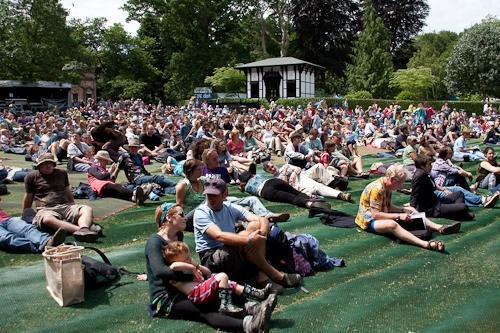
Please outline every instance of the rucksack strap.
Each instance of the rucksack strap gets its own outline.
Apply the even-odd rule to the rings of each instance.
[[[88,246],[84,246],[85,249],[89,249],[94,251],[99,254],[99,255],[104,262],[109,265],[113,266],[107,256],[100,250],[94,247]]]

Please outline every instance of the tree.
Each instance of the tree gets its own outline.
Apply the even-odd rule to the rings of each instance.
[[[340,77],[344,74],[346,64],[353,45],[352,41],[355,35],[361,28],[361,9],[357,0],[317,0],[305,1],[293,0],[293,18],[295,25],[296,40],[299,56],[300,57],[314,63],[319,64],[325,67],[336,76]]]
[[[394,87],[409,93],[416,99],[428,99],[434,86],[438,82],[438,78],[432,75],[432,71],[430,68],[422,67],[416,67],[418,68],[400,69],[393,73],[390,82],[391,87]]]
[[[12,79],[29,81],[40,80],[64,80],[63,66],[70,61],[78,57],[75,43],[71,37],[70,30],[66,24],[67,13],[58,0],[26,0],[22,1],[4,0],[0,5],[0,76],[5,79]]]
[[[429,12],[429,7],[425,0],[372,0],[373,6],[379,17],[381,18],[384,25],[391,33],[391,53],[398,49],[424,28],[426,18]]]
[[[370,0],[366,0],[363,18],[363,25],[364,29],[359,35],[354,47],[353,63],[347,66],[347,76],[350,92],[361,90],[369,91],[375,98],[386,97],[389,95],[388,87],[391,74],[393,70],[391,56],[389,52],[390,42],[389,32],[385,27],[373,8]]]
[[[231,0],[216,1],[210,2],[202,0],[172,1],[140,0],[129,0],[125,6],[129,13],[129,18],[141,22],[140,36],[147,35],[155,40],[154,47],[158,49],[168,49],[164,59],[165,65],[162,75],[163,90],[168,100],[175,100],[185,98],[191,95],[194,87],[202,84],[206,76],[212,73],[214,68],[236,63],[242,55],[250,53],[251,47],[240,44],[235,36],[239,36],[241,18],[239,13]],[[154,36],[149,33],[157,31]],[[155,54],[156,58],[163,55]],[[148,17],[148,23],[143,19]],[[156,17],[155,21],[150,17]]]
[[[453,49],[458,39],[458,35],[456,33],[447,31],[443,31],[436,33],[428,33],[417,36],[414,41],[416,51],[410,59],[407,65],[408,69],[412,68],[425,67],[430,69],[432,74],[437,80],[432,90],[433,90],[432,94],[430,98],[435,100],[440,99],[445,99],[449,98],[446,87],[444,83],[445,71],[449,56]]]
[[[496,97],[500,96],[500,63],[499,59],[500,51],[500,22],[497,18],[488,17],[480,23],[473,26],[465,31],[450,55],[446,69],[446,85],[450,92],[466,94],[477,93],[484,97],[492,96]]]
[[[98,80],[98,88],[103,96],[116,99],[120,97],[124,97],[131,98],[139,96],[147,100],[151,100],[156,97],[150,94],[149,88],[150,78],[158,75],[158,71],[152,64],[153,60],[151,54],[146,50],[153,41],[151,38],[135,38],[130,36],[120,24],[114,24],[105,31],[102,38],[102,48],[99,52],[100,66]]]
[[[221,67],[214,70],[214,75],[205,78],[204,82],[211,85],[218,92],[227,92],[231,93],[244,92],[245,90],[246,79],[245,75],[242,71],[229,67]]]
[[[429,12],[429,7],[425,0],[372,0],[373,6],[378,15],[382,20],[385,27],[390,31],[391,41],[390,51],[393,57],[393,63],[397,64],[397,68],[404,66],[413,52],[411,48],[411,39],[424,27],[426,18]]]

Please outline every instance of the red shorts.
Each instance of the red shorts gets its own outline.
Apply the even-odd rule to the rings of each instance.
[[[218,295],[219,283],[215,278],[215,274],[212,274],[211,277],[196,286],[187,296],[190,301],[194,304],[204,304],[212,302],[218,299]],[[233,290],[234,293],[236,287],[236,283],[229,281],[229,285]]]

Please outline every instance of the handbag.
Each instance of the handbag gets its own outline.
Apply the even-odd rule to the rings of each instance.
[[[81,254],[82,246],[66,245],[61,245],[57,247],[47,248],[43,253],[47,284],[46,288],[54,300],[61,306],[66,306],[83,302],[84,300],[84,289],[85,285],[81,259]]]

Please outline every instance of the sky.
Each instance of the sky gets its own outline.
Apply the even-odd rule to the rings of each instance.
[[[426,25],[422,31],[423,33],[432,32],[438,32],[444,30],[452,31],[458,33],[471,26],[479,22],[489,14],[500,19],[500,1],[496,0],[426,0],[430,7],[430,11],[426,21]],[[106,17],[109,24],[118,23],[122,23],[126,31],[134,35],[139,27],[138,22],[125,22],[127,14],[124,10],[120,9],[127,0],[60,0],[64,8],[69,10],[69,17],[81,18]]]

